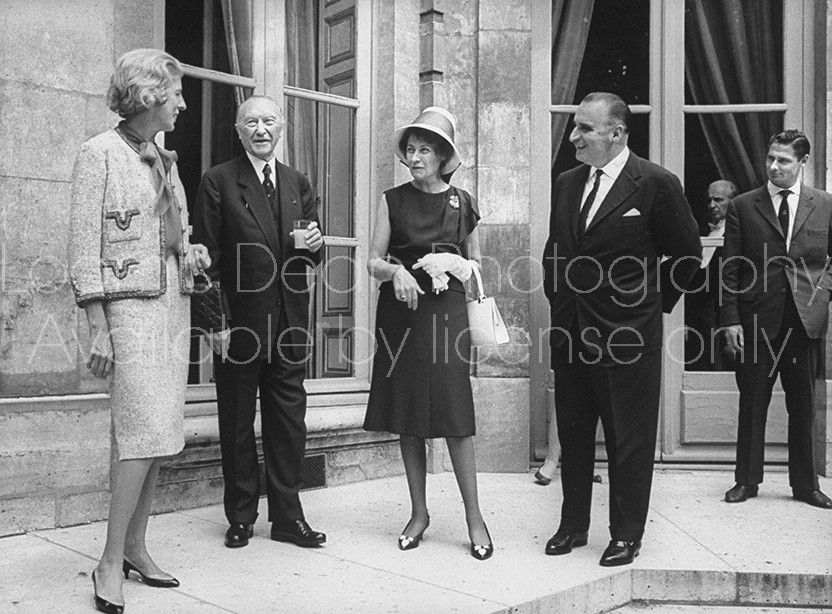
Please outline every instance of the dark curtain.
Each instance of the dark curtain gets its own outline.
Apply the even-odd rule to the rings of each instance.
[[[686,82],[693,104],[700,105],[783,102],[782,63],[782,0],[686,0],[685,22]],[[778,113],[736,113],[732,114],[700,114],[699,118],[711,154],[721,177],[733,181],[742,192],[766,182],[763,162],[768,148],[768,137],[782,129],[782,116]]]
[[[552,53],[552,96],[551,103],[556,105],[573,104],[577,83],[590,26],[594,0],[553,0],[552,17],[553,46]],[[552,149],[551,166],[555,163],[570,117],[568,113],[557,113],[552,116]]]
[[[251,23],[252,17],[251,0],[222,0],[222,8],[223,22],[228,50],[228,55],[231,74],[248,77],[252,76],[252,30]],[[243,87],[234,87],[235,102],[238,107],[247,97]]]

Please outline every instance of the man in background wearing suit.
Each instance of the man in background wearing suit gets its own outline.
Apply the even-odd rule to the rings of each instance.
[[[763,480],[765,425],[772,389],[779,372],[785,394],[788,419],[789,478],[794,498],[819,508],[832,509],[832,500],[820,491],[815,462],[814,403],[816,380],[824,378],[824,350],[832,276],[829,259],[832,251],[832,195],[801,184],[800,173],[809,157],[810,145],[805,135],[797,130],[787,130],[771,137],[766,162],[767,184],[737,197],[728,208],[722,266],[723,299],[722,320],[730,346],[738,353],[736,379],[740,395],[735,485],[725,493],[726,502],[739,503],[758,495],[758,486]]]
[[[551,306],[550,342],[555,380],[555,405],[559,439],[562,447],[561,474],[563,494],[560,527],[546,545],[546,554],[560,555],[587,544],[592,493],[596,427],[600,417],[609,461],[611,539],[599,562],[603,566],[629,565],[639,553],[649,505],[659,409],[662,357],[662,312],[670,312],[699,264],[701,245],[696,224],[678,179],[666,170],[632,153],[626,145],[632,117],[626,102],[612,93],[596,93],[586,96],[576,111],[571,139],[581,166],[559,175],[553,187],[549,235],[543,257],[545,292]]]
[[[722,247],[703,247],[702,261],[699,269],[690,283],[690,291],[685,294],[685,326],[687,327],[685,345],[685,369],[689,371],[721,371],[734,369],[733,352],[728,348],[725,336],[718,329],[720,265],[722,253]],[[709,184],[706,200],[708,213],[708,221],[701,233],[703,237],[714,238],[724,237],[725,222],[728,206],[737,193],[737,188],[733,182],[720,179]]]
[[[325,534],[312,530],[304,516],[298,494],[300,468],[304,458],[306,438],[306,395],[303,383],[307,360],[309,291],[306,268],[318,265],[323,243],[313,191],[305,176],[275,160],[274,153],[285,121],[280,107],[272,98],[255,95],[239,106],[235,126],[246,153],[211,169],[203,176],[195,204],[193,217],[194,235],[208,248],[213,263],[207,274],[220,282],[230,310],[230,339],[223,338],[223,357],[215,361],[215,369],[224,488],[224,508],[229,525],[224,544],[230,548],[246,546],[252,534],[259,501],[258,459],[254,429],[257,395],[259,390],[263,449],[271,538],[305,547],[318,546],[326,541]],[[311,220],[305,235],[307,249],[295,249],[292,239],[293,220]]]

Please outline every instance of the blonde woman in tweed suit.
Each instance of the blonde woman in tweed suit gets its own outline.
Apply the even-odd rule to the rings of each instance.
[[[111,476],[111,500],[105,549],[93,576],[96,609],[117,614],[125,609],[121,582],[133,572],[149,586],[174,587],[180,584],[173,576],[161,570],[146,551],[145,535],[161,458],[179,453],[184,446],[183,414],[189,355],[189,295],[193,287],[193,274],[211,264],[205,247],[189,244],[184,191],[177,172],[175,154],[154,145],[157,133],[173,131],[177,115],[186,108],[181,89],[182,66],[174,57],[155,49],[136,49],[119,58],[108,93],[108,106],[124,119],[118,126],[87,141],[80,150],[74,170],[70,228],[70,274],[77,304],[86,311],[92,347],[87,365],[96,377],[110,377],[111,409],[118,459]]]

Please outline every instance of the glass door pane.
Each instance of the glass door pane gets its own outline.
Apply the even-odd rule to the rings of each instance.
[[[686,193],[703,236],[721,240],[725,216],[716,209],[712,217],[709,211],[707,198],[710,184],[718,180],[728,180],[740,194],[762,184],[766,181],[764,163],[769,137],[783,129],[784,112],[783,59],[783,0],[685,0],[685,103],[696,107],[685,115],[685,181]],[[685,369],[689,371],[710,371],[731,370],[734,361],[723,349],[723,334],[716,332],[719,327],[718,279],[721,248],[712,246],[710,251],[716,256],[707,269],[701,270],[694,283],[695,291],[686,296],[685,323],[688,329],[685,339]]]
[[[552,105],[577,105],[589,92],[606,91],[618,94],[630,105],[649,105],[650,77],[650,0],[589,0],[584,2],[555,2],[553,8]],[[569,137],[572,128],[570,112],[556,112],[552,119],[552,181],[563,171],[578,165]],[[647,113],[635,116],[628,143],[629,147],[639,156],[649,157],[649,121]]]
[[[287,112],[286,139],[287,163],[308,176],[317,194],[321,221],[326,240],[322,267],[318,274],[309,323],[312,360],[307,369],[308,378],[354,377],[356,309],[355,293],[356,267],[355,193],[356,91],[356,9],[354,0],[322,1],[286,0],[287,39],[285,81],[289,88],[285,100]]]

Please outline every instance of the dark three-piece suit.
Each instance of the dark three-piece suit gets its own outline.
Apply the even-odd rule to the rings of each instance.
[[[551,306],[550,342],[555,380],[556,417],[562,452],[561,471],[563,494],[560,528],[573,533],[585,532],[589,527],[597,421],[602,421],[609,464],[610,494],[610,532],[613,540],[636,541],[642,538],[649,504],[659,409],[662,355],[662,312],[670,312],[700,262],[701,244],[696,225],[678,179],[668,171],[630,152],[627,162],[583,234],[578,227],[579,212],[590,169],[586,164],[561,174],[554,183],[549,238],[544,249],[544,289]]]
[[[227,356],[215,363],[221,450],[225,488],[224,499],[225,513],[230,523],[254,524],[259,496],[258,461],[254,428],[257,395],[259,391],[269,519],[277,524],[304,519],[298,494],[300,468],[304,456],[306,436],[306,395],[303,384],[307,364],[310,290],[306,271],[319,263],[321,253],[295,249],[291,236],[293,220],[302,219],[319,222],[313,190],[305,176],[276,161],[275,201],[270,203],[251,162],[245,154],[208,171],[202,179],[194,209],[194,241],[206,245],[213,263],[207,274],[220,282],[229,304],[231,333]]]

